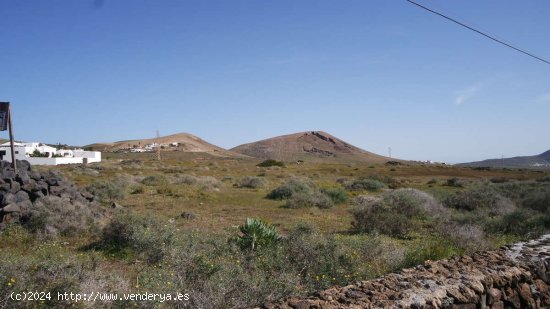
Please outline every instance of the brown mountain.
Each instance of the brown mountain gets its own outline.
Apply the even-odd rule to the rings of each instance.
[[[194,135],[186,133],[180,133],[156,138],[127,140],[115,142],[99,143],[95,143],[84,147],[86,148],[104,152],[114,152],[128,150],[132,148],[144,148],[148,145],[157,143],[158,144],[163,145],[164,150],[169,150],[187,152],[198,152],[214,154],[226,156],[241,156],[240,154],[234,153],[217,146],[209,143]],[[171,145],[173,143],[177,143],[177,146]]]
[[[236,152],[249,156],[264,159],[273,159],[287,161],[303,160],[326,161],[351,161],[373,163],[384,163],[393,159],[369,152],[354,146],[325,132],[319,131],[310,131],[280,136],[238,146],[230,150]]]

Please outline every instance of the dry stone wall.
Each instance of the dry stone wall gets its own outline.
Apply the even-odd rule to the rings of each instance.
[[[374,280],[360,282],[350,286],[330,288],[306,299],[291,297],[279,302],[265,304],[264,308],[389,308],[462,308],[466,309],[487,308],[550,308],[550,270],[549,266],[550,250],[550,235],[546,235],[538,239],[505,247],[498,250],[477,253],[470,256],[456,257],[448,260],[428,261],[423,265],[393,273]]]
[[[23,222],[29,218],[33,212],[33,208],[44,204],[53,199],[57,202],[69,205],[77,205],[91,206],[94,196],[86,191],[81,191],[72,183],[68,181],[61,175],[54,171],[43,173],[33,170],[30,164],[26,161],[17,160],[17,174],[13,169],[10,162],[0,161],[0,230],[10,223]]]

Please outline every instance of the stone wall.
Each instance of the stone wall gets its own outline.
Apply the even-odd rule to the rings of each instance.
[[[33,170],[30,164],[26,161],[17,160],[17,174],[13,169],[10,162],[4,161],[0,161],[0,230],[4,228],[7,224],[17,222],[23,222],[28,219],[31,214],[34,207],[38,205],[43,205],[46,200],[55,197],[59,202],[63,202],[67,204],[92,205],[94,196],[87,192],[81,191],[72,183],[68,181],[58,173],[54,171],[43,173]]]
[[[546,308],[550,308],[550,268],[549,264],[550,250],[550,235],[546,235],[538,239],[505,247],[498,250],[477,253],[470,256],[456,257],[448,260],[428,261],[423,265],[393,273],[374,280],[359,282],[353,285],[331,288],[306,299],[291,297],[276,303],[265,304],[263,308],[434,308]]]

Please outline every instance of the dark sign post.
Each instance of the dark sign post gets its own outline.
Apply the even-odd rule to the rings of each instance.
[[[10,102],[0,102],[0,131],[6,131],[9,127],[10,145],[11,149],[12,165],[16,173],[17,171],[16,160],[15,156],[14,147],[14,142],[13,131]]]

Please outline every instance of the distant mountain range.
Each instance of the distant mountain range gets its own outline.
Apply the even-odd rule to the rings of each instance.
[[[348,143],[328,133],[321,131],[308,131],[274,137],[237,146],[229,150],[224,149],[189,133],[181,133],[155,138],[139,139],[111,142],[95,143],[84,147],[88,149],[105,152],[140,152],[136,149],[151,150],[147,145],[160,144],[165,151],[178,151],[211,154],[217,156],[240,158],[250,157],[260,159],[272,159],[286,161],[296,161],[300,160],[321,162],[360,162],[372,164],[381,164],[391,161],[414,164],[414,161],[406,161],[387,157],[364,150]],[[521,156],[499,159],[494,159],[456,164],[453,166],[466,167],[516,168],[535,169],[550,169],[550,150],[538,155],[530,156]]]
[[[275,137],[259,141],[241,145],[231,149],[231,151],[243,154],[249,156],[264,159],[273,159],[287,161],[307,160],[310,161],[345,161],[375,163],[384,163],[393,159],[363,150],[323,131],[309,131]]]
[[[490,159],[481,161],[465,163],[457,164],[455,166],[474,167],[512,168],[519,168],[542,169],[550,169],[550,150],[541,154],[532,156],[519,156],[510,158],[496,159]]]
[[[188,133],[180,133],[157,138],[139,139],[114,142],[95,143],[84,147],[88,149],[105,152],[132,152],[151,151],[151,145],[156,144],[162,145],[165,151],[201,152],[220,156],[237,157],[252,157],[260,159],[273,159],[287,161],[299,161],[297,160],[336,162],[348,162],[383,163],[390,161],[400,161],[372,153],[359,148],[325,132],[319,131],[308,131],[271,138],[238,146],[229,150],[216,146]]]

